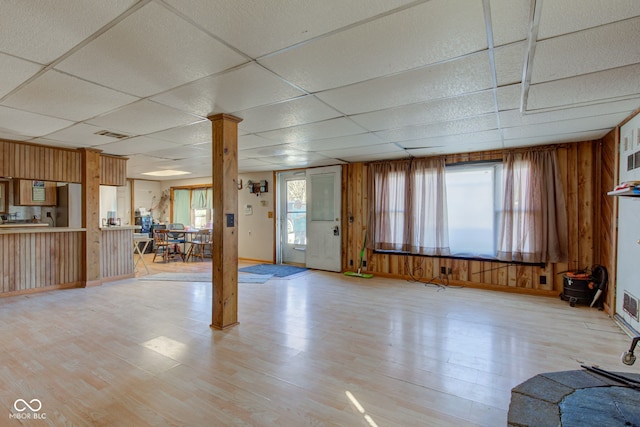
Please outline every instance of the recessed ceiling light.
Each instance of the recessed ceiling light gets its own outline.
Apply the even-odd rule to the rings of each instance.
[[[189,174],[192,172],[174,170],[160,170],[158,171],[142,173],[143,175],[160,176],[173,176]]]

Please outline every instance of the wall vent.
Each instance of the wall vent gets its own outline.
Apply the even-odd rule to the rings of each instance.
[[[638,322],[638,302],[637,298],[625,291],[623,298],[623,310],[627,313],[634,319]]]
[[[113,138],[120,139],[130,138],[130,135],[122,134],[105,130],[104,130],[94,133],[97,135],[99,135]]]

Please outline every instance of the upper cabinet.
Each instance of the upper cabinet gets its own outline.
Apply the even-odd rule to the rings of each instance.
[[[53,206],[57,204],[56,195],[56,182],[32,180],[14,180],[14,205],[19,206]]]

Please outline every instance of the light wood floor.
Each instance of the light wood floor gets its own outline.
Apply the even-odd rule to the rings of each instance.
[[[602,312],[586,307],[571,307],[560,299],[517,295],[472,289],[445,289],[383,278],[363,279],[332,273],[313,271],[292,280],[272,279],[263,284],[239,284],[239,325],[226,331],[211,330],[211,284],[128,279],[93,288],[68,290],[0,299],[0,425],[156,425],[222,426],[235,425],[276,426],[505,426],[512,387],[541,372],[580,369],[581,363],[618,371],[638,371],[619,362],[620,354],[629,347],[630,339]],[[40,400],[45,421],[10,419],[16,399]],[[153,272],[186,270],[205,271],[210,263],[149,263]]]

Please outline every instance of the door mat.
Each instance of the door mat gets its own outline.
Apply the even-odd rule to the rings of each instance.
[[[308,269],[306,268],[294,266],[278,264],[259,264],[257,265],[240,268],[239,271],[244,272],[258,274],[262,275],[265,274],[271,275],[280,278],[290,276],[308,271]]]
[[[149,276],[139,277],[138,280],[149,281],[171,281],[194,282],[212,282],[212,277],[211,273],[159,273]],[[256,274],[240,273],[238,276],[238,283],[265,283],[274,275],[266,274]]]

